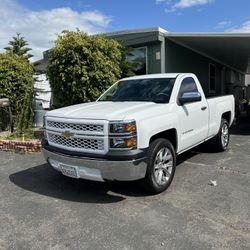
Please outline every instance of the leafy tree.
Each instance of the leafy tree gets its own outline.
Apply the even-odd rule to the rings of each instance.
[[[28,46],[28,42],[22,37],[20,33],[17,33],[15,38],[14,36],[13,39],[13,40],[8,43],[10,46],[4,48],[6,51],[11,52],[17,56],[19,57],[23,57],[27,59],[28,59],[34,56],[28,53],[31,49],[31,48],[25,46]]]
[[[15,116],[15,126],[21,131],[32,126],[33,120],[33,103],[32,103],[34,95],[34,67],[28,62],[26,58],[16,56],[16,55],[10,52],[6,52],[1,54],[0,55],[0,98],[9,98],[14,116]],[[4,121],[4,116],[2,112],[0,115],[0,119]]]
[[[121,77],[132,73],[129,63],[125,62],[128,51],[121,43],[115,40],[108,39],[102,36],[89,36],[85,33],[78,30],[76,32],[70,31],[65,31],[60,34],[55,42],[55,48],[50,52],[49,56],[48,75],[53,93],[54,103],[58,106],[65,106],[95,100],[100,94]]]

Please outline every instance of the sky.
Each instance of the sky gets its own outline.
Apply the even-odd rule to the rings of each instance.
[[[250,32],[250,0],[136,0],[73,0],[0,0],[0,51],[2,52],[4,48],[16,33],[20,32],[28,42],[34,56],[33,61],[42,58],[42,52],[53,47],[53,42],[61,31],[66,29],[71,30],[78,28],[90,34],[125,30],[130,29],[160,27],[171,32]]]

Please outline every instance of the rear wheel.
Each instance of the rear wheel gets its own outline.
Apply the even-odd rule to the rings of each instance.
[[[145,188],[147,188],[150,192],[155,194],[160,193],[167,189],[171,183],[174,176],[176,165],[176,158],[175,151],[171,142],[165,139],[160,138],[152,142],[149,147],[148,156],[147,172],[144,181]]]
[[[230,136],[229,133],[229,125],[226,119],[222,118],[220,128],[218,133],[214,139],[214,146],[216,147],[217,151],[222,152],[226,150],[227,150],[229,143]]]

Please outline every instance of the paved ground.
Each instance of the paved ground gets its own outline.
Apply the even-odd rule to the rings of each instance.
[[[212,153],[200,148],[186,154],[180,158],[175,177],[171,186],[165,193],[155,196],[148,196],[140,187],[137,182],[129,183],[99,183],[67,178],[52,170],[44,161],[40,154],[22,155],[0,152],[0,249],[127,249],[228,249],[250,249],[250,120],[241,125],[233,130],[229,152],[218,154]],[[218,181],[216,187],[208,185],[210,179]]]

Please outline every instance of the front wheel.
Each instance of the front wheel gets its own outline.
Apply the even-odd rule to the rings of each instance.
[[[176,165],[176,156],[175,151],[171,142],[165,139],[160,138],[152,142],[149,147],[148,153],[148,157],[147,172],[144,181],[145,188],[149,190],[150,192],[155,194],[160,193],[167,189],[171,183],[174,176]]]

